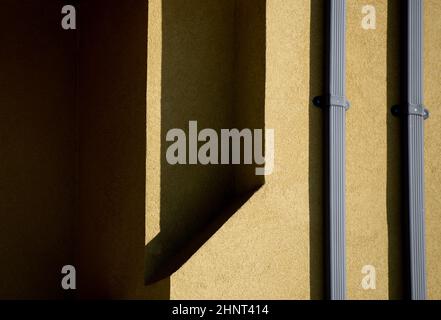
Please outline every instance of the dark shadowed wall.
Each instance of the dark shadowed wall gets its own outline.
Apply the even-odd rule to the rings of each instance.
[[[0,19],[0,147],[0,298],[58,298],[64,295],[60,285],[62,265],[72,264],[72,215],[74,211],[74,183],[76,167],[75,114],[75,33],[60,28],[62,1],[29,0],[25,1],[6,0],[1,2]]]
[[[134,297],[151,298],[150,288],[144,286],[145,202],[146,97],[147,47],[147,0],[114,1],[81,1],[80,12],[81,16],[80,45],[80,90],[79,95],[81,103],[79,125],[80,157],[79,210],[76,232],[76,254],[78,269],[78,293],[81,297],[108,298],[121,298]],[[168,284],[155,286],[152,294],[168,297]]]

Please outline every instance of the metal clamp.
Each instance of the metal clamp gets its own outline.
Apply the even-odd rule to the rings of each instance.
[[[325,96],[317,96],[313,98],[313,104],[317,107],[321,108],[325,106],[333,106],[342,107],[346,110],[348,110],[350,106],[349,100],[348,102],[345,98],[346,97],[331,95],[327,95]]]
[[[430,114],[428,109],[425,108],[423,104],[414,104],[408,103],[405,107],[404,109],[405,113],[403,114],[408,115],[416,115],[421,116],[426,120],[428,119]],[[391,109],[391,113],[395,116],[399,117],[402,113],[402,107],[399,105],[393,105]]]

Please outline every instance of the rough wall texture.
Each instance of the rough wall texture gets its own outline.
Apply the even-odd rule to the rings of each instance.
[[[321,298],[323,290],[322,266],[322,190],[321,111],[311,108],[310,99],[322,92],[323,18],[322,1],[298,1],[268,0],[266,6],[266,54],[265,127],[276,129],[276,158],[274,174],[266,178],[266,184],[234,213],[231,217],[170,279],[170,298],[301,298]],[[347,44],[347,82],[348,96],[352,106],[347,115],[347,247],[348,299],[377,299],[400,298],[403,287],[401,261],[401,230],[399,121],[390,115],[390,107],[399,101],[399,1],[378,1],[368,3],[375,6],[377,15],[377,29],[365,30],[361,27],[363,1],[348,1]],[[430,299],[440,299],[439,267],[436,263],[439,259],[440,204],[437,195],[440,191],[439,135],[434,130],[439,127],[437,113],[433,111],[430,120],[426,122],[426,181],[428,285]],[[439,23],[437,17],[441,6],[435,1],[425,1],[426,105],[434,106],[438,85]],[[361,284],[363,276],[361,270],[364,265],[373,265],[377,272],[376,290],[363,290]],[[150,59],[148,65],[158,69],[158,60]],[[159,29],[149,29],[149,37],[154,38]],[[148,124],[158,126],[157,119],[148,118]],[[152,7],[160,8],[159,1],[149,1]],[[251,19],[252,13],[241,19]],[[156,109],[161,102],[156,100]]]
[[[1,171],[0,188],[0,275],[0,298],[60,297],[60,266],[74,262],[78,272],[77,298],[210,299],[236,298],[289,299],[323,298],[322,111],[310,105],[313,97],[323,93],[323,0],[174,0],[80,1],[77,51],[75,34],[59,29],[61,1],[7,1],[2,2],[0,37],[1,85],[0,112]],[[390,115],[390,107],[398,102],[399,64],[398,0],[377,0],[368,2],[377,9],[377,30],[363,30],[361,26],[363,0],[348,0],[347,45],[347,94],[352,106],[347,115],[347,247],[348,299],[384,299],[401,297],[400,157],[398,120]],[[199,128],[271,128],[275,130],[275,170],[264,182],[253,175],[254,166],[199,166],[169,167],[165,160],[165,134],[169,128],[187,128],[188,120],[198,120]],[[425,0],[425,102],[432,114],[425,123],[427,266],[429,299],[441,299],[441,203],[440,116],[436,109],[440,85],[441,5],[438,0]],[[377,273],[377,290],[365,291],[361,286],[363,265],[375,265]],[[76,63],[80,65],[75,82]],[[78,104],[75,110],[76,83]]]
[[[265,121],[266,128],[275,128],[275,172],[266,179],[266,183],[253,197],[234,213],[226,223],[180,270],[171,277],[171,288],[170,295],[171,299],[182,298],[300,298],[307,299],[309,295],[309,230],[308,219],[309,215],[308,164],[308,139],[302,138],[308,136],[309,74],[309,65],[303,61],[309,57],[309,19],[310,5],[308,1],[268,1],[266,11],[267,44],[266,51],[267,59]],[[251,17],[244,15],[243,20],[253,21]],[[300,15],[295,13],[304,12]]]
[[[441,261],[441,202],[440,198],[441,190],[441,159],[440,155],[441,139],[440,131],[441,125],[441,116],[438,105],[437,98],[441,82],[440,74],[441,70],[440,56],[441,48],[441,20],[438,18],[441,14],[441,3],[434,0],[429,0],[425,5],[425,67],[425,103],[432,112],[429,120],[425,122],[425,155],[426,165],[425,169],[426,185],[426,212],[427,270],[429,298],[434,299],[441,299],[441,267],[439,261]]]
[[[387,96],[387,15],[388,8],[387,1],[374,1],[369,3],[375,6],[377,15],[377,28],[373,30],[364,30],[360,24],[363,17],[361,10],[366,1],[348,1],[347,9],[347,94],[352,106],[347,115],[347,184],[347,247],[348,297],[356,299],[388,298],[388,269],[387,196],[388,148],[387,131],[389,111]],[[364,290],[361,286],[362,275],[361,270],[364,265],[373,265],[377,272],[377,290]],[[399,188],[399,184],[393,187]]]

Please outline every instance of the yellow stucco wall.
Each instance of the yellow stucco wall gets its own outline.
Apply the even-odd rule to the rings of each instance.
[[[0,235],[1,267],[0,298],[64,297],[59,285],[61,265],[73,263],[77,268],[78,291],[67,297],[90,298],[193,299],[323,299],[323,272],[322,111],[310,105],[313,97],[323,93],[323,0],[109,0],[79,1],[79,37],[59,29],[60,1],[43,5],[43,1],[21,4],[7,0],[2,11],[2,47],[0,59],[4,64],[0,80],[4,93],[1,98],[0,129],[4,152],[0,162],[5,173],[0,184]],[[349,299],[385,299],[401,297],[401,233],[399,121],[390,115],[390,107],[398,101],[399,55],[398,0],[347,0],[347,96],[352,105],[347,114],[347,266]],[[196,166],[170,167],[165,160],[165,134],[169,128],[186,128],[189,120],[198,120],[200,128],[270,128],[275,130],[275,161],[273,174],[262,179],[254,177],[254,166]],[[427,273],[429,299],[441,299],[441,199],[440,122],[437,106],[441,69],[441,3],[437,0],[425,0],[425,102],[432,115],[425,123]],[[362,7],[367,4],[376,6],[377,29],[368,31],[361,28]],[[361,286],[363,265],[374,265],[377,272],[376,290],[364,291]]]
[[[441,47],[441,20],[438,18],[441,14],[441,3],[435,0],[431,0],[426,2],[425,15],[425,65],[424,64],[425,72],[425,103],[431,112],[430,118],[425,124],[425,155],[426,165],[425,169],[426,191],[426,208],[427,274],[429,298],[434,299],[441,299],[441,267],[439,261],[441,261],[441,201],[439,196],[441,193],[441,159],[439,155],[441,146],[441,137],[440,133],[441,123],[441,116],[438,110],[437,96],[441,85],[441,77],[439,76],[441,71],[440,57]]]
[[[170,279],[170,299],[268,298],[308,299],[322,297],[322,266],[321,171],[322,166],[321,133],[321,111],[310,106],[311,97],[322,93],[322,1],[268,0],[266,4],[266,58],[265,127],[275,129],[275,169],[273,175],[266,177],[265,185],[237,210],[231,217]],[[347,94],[352,106],[347,115],[347,253],[348,299],[378,299],[399,298],[403,285],[400,278],[400,213],[399,121],[390,115],[390,107],[398,101],[399,66],[398,19],[398,2],[381,0],[368,2],[356,0],[347,2]],[[440,191],[439,134],[435,131],[439,126],[435,99],[439,85],[439,31],[441,27],[437,16],[441,6],[435,1],[425,1],[425,23],[426,105],[435,111],[426,123],[426,182],[428,286],[430,299],[441,299],[439,260],[440,204],[437,195]],[[161,38],[158,20],[150,21],[149,40],[154,46],[149,48],[149,88],[160,88],[158,75]],[[148,138],[156,143],[148,146],[147,169],[147,185],[157,190],[158,166],[151,166],[160,142],[155,132],[159,133],[157,117],[148,117]],[[362,7],[367,4],[375,5],[378,25],[375,30],[364,30],[361,25]],[[377,272],[377,290],[363,290],[361,269],[365,265],[373,265]],[[160,194],[156,191],[147,197],[147,230],[151,230],[148,221],[156,221],[154,212],[161,209],[153,198]],[[160,0],[150,1],[150,19],[160,19]],[[157,114],[161,104],[157,94],[148,104],[148,114]],[[199,201],[199,195],[195,195],[194,201]]]
[[[375,6],[377,14],[377,28],[373,30],[364,30],[361,25],[363,15],[361,10],[366,1],[347,1],[347,95],[352,107],[347,114],[347,178],[346,183],[347,197],[347,247],[348,297],[352,299],[383,299],[388,297],[388,252],[387,189],[388,169],[387,120],[390,113],[387,98],[388,91],[387,82],[387,1],[372,1],[368,3]],[[361,270],[364,265],[373,265],[377,272],[377,289],[366,291],[361,286],[362,275]]]
[[[308,56],[309,14],[296,15],[297,9],[304,13],[309,11],[309,1],[281,1],[267,3],[267,58],[265,118],[265,127],[275,129],[275,169],[273,175],[266,177],[266,184],[228,220],[226,224],[172,277],[170,295],[171,299],[188,298],[293,298],[308,299],[309,288],[308,215],[308,140],[304,138],[308,136],[309,73],[308,63],[298,63]]]

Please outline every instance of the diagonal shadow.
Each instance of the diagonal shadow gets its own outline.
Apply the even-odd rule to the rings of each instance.
[[[169,144],[164,140],[169,129],[179,128],[188,133],[188,122],[194,120],[198,121],[198,129],[211,128],[220,133],[221,128],[237,128],[264,129],[266,21],[266,0],[197,0],[177,1],[162,0],[162,7],[161,157],[160,182],[160,233],[146,245],[145,283],[151,284],[169,276],[187,261],[264,183],[263,177],[254,175],[255,165],[169,165],[165,157]]]
[[[75,265],[77,269],[77,297],[84,299],[95,298],[122,299],[132,298],[153,299],[168,299],[170,295],[169,279],[148,287],[144,286],[145,215],[146,175],[146,93],[147,71],[147,25],[148,13],[147,2],[143,0],[90,0],[81,2],[78,9],[79,41],[78,58],[79,62],[78,115],[78,143],[79,147],[78,162],[78,213],[75,218]]]

